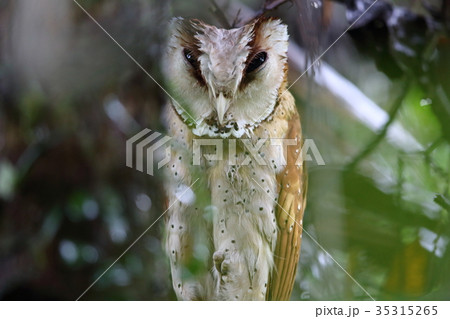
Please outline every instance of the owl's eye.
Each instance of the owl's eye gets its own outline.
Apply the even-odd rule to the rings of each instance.
[[[183,53],[187,61],[195,68],[197,67],[198,63],[198,62],[193,53],[191,50],[185,48],[183,51]]]
[[[246,73],[250,73],[257,69],[263,64],[264,64],[267,59],[267,53],[263,51],[258,53],[252,58],[252,59],[247,66],[246,71]]]

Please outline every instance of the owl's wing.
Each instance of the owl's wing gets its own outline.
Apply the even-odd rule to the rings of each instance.
[[[279,187],[278,203],[276,205],[276,216],[279,229],[274,257],[275,266],[272,273],[266,300],[289,300],[291,294],[295,279],[300,250],[303,214],[306,203],[307,179],[306,169],[304,165],[296,165],[296,161],[301,153],[300,147],[290,146],[287,151],[287,164],[284,170],[278,174],[277,179]],[[302,140],[301,128],[298,113],[289,120],[289,130],[286,138],[293,139]]]

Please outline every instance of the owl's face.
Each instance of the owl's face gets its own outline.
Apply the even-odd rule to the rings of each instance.
[[[260,122],[270,116],[276,105],[281,88],[287,74],[287,56],[288,40],[287,27],[278,20],[270,19],[261,19],[242,27],[229,30],[217,28],[196,20],[187,20],[178,17],[172,21],[168,50],[165,60],[165,71],[173,96],[181,106],[173,105],[186,123],[192,124],[194,135],[226,138],[231,136],[238,137],[249,135]],[[195,122],[187,115],[185,110],[194,118]]]

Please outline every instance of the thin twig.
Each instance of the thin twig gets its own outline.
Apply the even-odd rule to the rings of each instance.
[[[390,126],[394,121],[401,107],[403,101],[409,89],[410,81],[406,80],[403,86],[399,95],[395,101],[394,104],[389,113],[389,118],[379,133],[379,134],[374,137],[372,141],[368,144],[366,148],[359,153],[346,167],[349,170],[353,170],[359,163],[363,159],[373,151],[384,138]]]
[[[440,194],[436,194],[433,201],[448,212],[450,212],[450,200],[447,199],[444,195]]]
[[[223,10],[219,7],[215,1],[216,0],[210,0],[211,4],[210,11],[214,14],[218,21],[224,28],[229,29],[232,27],[229,22]]]
[[[292,0],[266,0],[263,8],[265,12],[275,10],[280,6],[288,2],[292,2]]]
[[[241,12],[241,8],[240,7],[233,22],[231,27],[234,28],[238,25],[239,17]]]
[[[286,3],[291,2],[292,4],[292,0],[265,0],[263,5],[260,10],[257,11],[254,16],[243,23],[240,25],[245,25],[259,17],[260,17],[269,12],[275,10],[282,5]]]

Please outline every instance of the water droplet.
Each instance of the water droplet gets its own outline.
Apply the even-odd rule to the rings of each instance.
[[[78,256],[78,251],[76,246],[72,241],[64,240],[59,244],[59,251],[61,256],[66,262],[71,263],[75,262],[77,260]]]
[[[191,188],[186,185],[182,184],[181,184],[175,193],[176,198],[182,203],[186,205],[190,205],[194,203],[196,198],[195,194],[194,193]]]
[[[423,98],[425,99],[421,99],[420,104],[420,106],[427,106],[432,104],[432,100],[429,98]]]
[[[141,193],[136,196],[135,203],[138,209],[144,212],[146,212],[150,210],[152,203],[152,202],[149,196],[145,194]]]
[[[311,1],[310,3],[313,8],[317,9],[322,7],[322,2],[320,1]]]
[[[96,218],[97,217],[99,212],[99,208],[97,202],[94,200],[89,199],[89,200],[84,201],[82,205],[82,210],[84,215],[88,220],[92,220]]]

